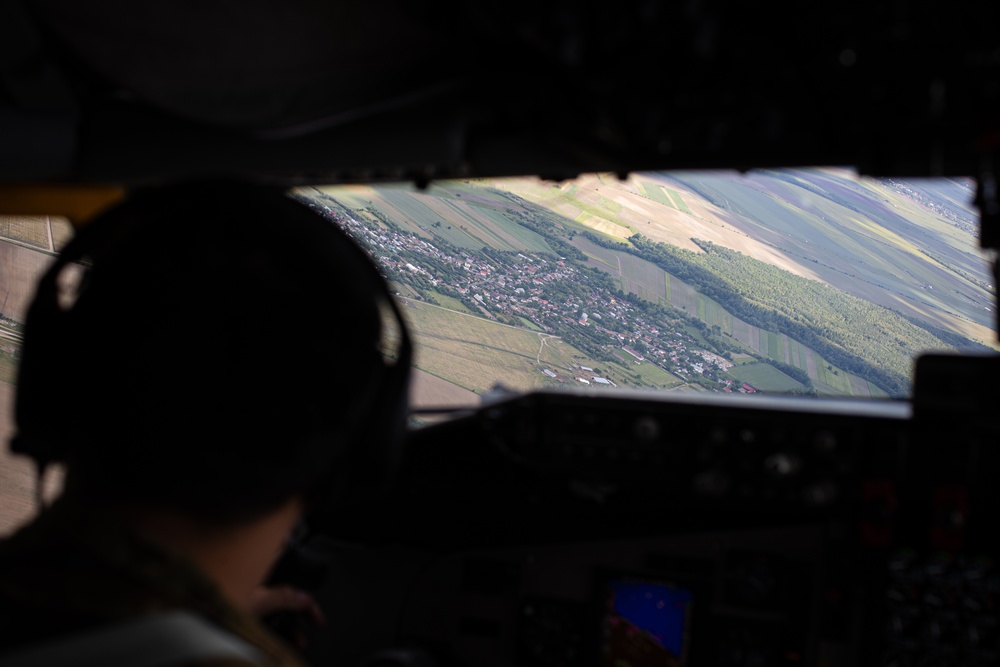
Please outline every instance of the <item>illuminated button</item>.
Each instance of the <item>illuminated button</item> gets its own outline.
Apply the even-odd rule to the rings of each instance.
[[[771,475],[775,477],[788,477],[797,473],[800,467],[800,462],[797,457],[782,452],[778,452],[767,457],[764,462],[764,470]]]

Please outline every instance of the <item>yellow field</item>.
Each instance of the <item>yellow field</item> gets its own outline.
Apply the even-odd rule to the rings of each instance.
[[[455,407],[474,407],[479,405],[480,401],[477,395],[448,381],[415,368],[412,377],[410,391],[410,405],[415,408],[448,406]]]

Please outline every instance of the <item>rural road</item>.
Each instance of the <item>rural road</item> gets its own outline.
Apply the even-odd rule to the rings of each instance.
[[[538,352],[536,355],[536,363],[541,364],[540,360],[540,356],[543,349],[545,347],[547,338],[559,338],[561,337],[543,333],[538,333],[540,340],[540,344]]]

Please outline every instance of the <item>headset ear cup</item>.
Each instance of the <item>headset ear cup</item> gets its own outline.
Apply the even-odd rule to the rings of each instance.
[[[407,425],[408,409],[409,367],[400,366],[401,359],[389,371],[379,393],[378,402],[381,418],[371,420],[375,430],[371,437],[375,458],[369,462],[368,467],[372,470],[371,481],[372,488],[368,489],[366,495],[378,495],[388,490],[394,480],[401,463]]]
[[[59,276],[72,264],[85,258],[94,241],[103,237],[102,225],[95,223],[94,227],[77,232],[53,264],[40,279],[26,317],[24,335],[16,382],[15,417],[18,429],[10,445],[11,451],[29,456],[41,469],[53,462],[64,461],[69,453],[67,441],[56,424],[76,423],[75,406],[68,380],[78,375],[74,367],[81,351],[74,345],[77,341],[62,335],[63,325],[69,313],[60,306]],[[59,405],[59,415],[52,414],[52,405]],[[63,394],[65,399],[53,398],[53,394]]]
[[[387,493],[401,464],[405,445],[409,402],[409,386],[412,362],[412,341],[399,307],[373,261],[342,229],[334,228],[344,237],[345,245],[364,265],[372,298],[382,300],[387,304],[399,329],[399,341],[395,358],[391,363],[383,358],[378,374],[372,378],[374,389],[367,397],[369,406],[354,432],[346,435],[356,441],[350,452],[317,491],[312,509],[313,522],[323,526],[325,518],[347,507],[354,507],[379,500]]]
[[[72,383],[85,380],[80,371],[80,363],[87,350],[78,335],[67,334],[66,330],[73,317],[73,303],[64,307],[60,303],[60,278],[65,270],[73,264],[83,262],[109,244],[115,234],[120,234],[120,217],[115,208],[77,230],[39,281],[27,314],[15,393],[15,416],[17,431],[10,444],[11,451],[29,456],[41,469],[50,463],[64,461],[72,452],[73,442],[79,439],[78,434],[66,432],[79,422],[81,393],[77,393]],[[77,287],[81,287],[86,278],[81,278]]]

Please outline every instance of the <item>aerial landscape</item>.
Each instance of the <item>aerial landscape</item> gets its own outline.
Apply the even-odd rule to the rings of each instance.
[[[590,175],[558,184],[533,178],[442,182],[423,191],[397,186],[302,187],[296,194],[343,227],[374,256],[394,284],[417,338],[418,381],[442,401],[471,402],[497,385],[515,392],[544,387],[797,394],[873,398],[909,396],[912,359],[924,350],[994,350],[995,289],[977,245],[972,181],[960,179],[906,182],[860,178],[845,168],[752,172],[636,174],[623,181],[612,175]]]

